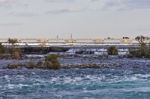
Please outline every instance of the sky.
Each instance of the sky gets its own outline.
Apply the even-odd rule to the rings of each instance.
[[[74,38],[95,38],[114,37],[118,37],[127,36],[134,37],[138,35],[145,35],[150,36],[150,0],[0,0],[0,38],[7,38],[11,37],[22,38],[56,38],[58,34],[59,38],[69,38],[72,33]]]

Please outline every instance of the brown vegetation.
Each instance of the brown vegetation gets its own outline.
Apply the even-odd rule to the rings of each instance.
[[[60,64],[58,60],[58,55],[52,54],[50,55],[49,55],[45,58],[45,62],[44,63],[47,68],[52,69],[59,69],[60,68]]]
[[[139,42],[139,48],[135,49],[130,49],[130,55],[128,56],[133,57],[146,58],[150,58],[150,46],[146,43],[147,42],[145,41],[150,39],[149,37],[140,36],[138,36],[134,39]]]
[[[56,55],[48,55],[45,59],[44,61],[40,61],[36,63],[31,61],[28,62],[24,64],[10,64],[6,67],[9,69],[15,69],[23,67],[30,69],[35,69],[33,68],[42,69],[52,69],[57,70],[55,69],[60,69],[60,64],[58,60],[58,56]]]
[[[112,46],[107,49],[108,55],[118,55],[118,49],[114,46]]]

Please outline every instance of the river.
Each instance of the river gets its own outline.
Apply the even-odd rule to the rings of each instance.
[[[129,59],[116,59],[112,60],[107,61],[109,62],[115,62],[121,65],[111,68],[92,69],[92,68],[83,69],[75,68],[70,69],[50,70],[43,70],[37,69],[29,70],[24,68],[22,69],[11,70],[7,69],[0,69],[0,99],[149,99],[150,97],[150,60],[140,59],[133,60]],[[104,61],[107,62],[106,60]]]

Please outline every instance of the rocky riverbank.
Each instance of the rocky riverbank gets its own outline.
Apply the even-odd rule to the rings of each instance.
[[[63,57],[59,58],[60,66],[61,69],[78,68],[95,68],[99,69],[106,68],[112,68],[128,69],[132,69],[148,67],[150,68],[150,60],[148,59],[135,59],[121,58],[123,59],[117,58],[102,59],[100,58],[91,58],[75,57]],[[31,69],[50,69],[52,68],[47,68],[44,64],[43,58],[38,58],[40,59],[30,59],[14,60],[4,60],[6,59],[0,60],[0,68],[7,69],[20,69],[24,68]]]

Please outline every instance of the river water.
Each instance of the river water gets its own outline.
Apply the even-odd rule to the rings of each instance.
[[[56,71],[54,70],[43,70],[35,69],[31,70],[23,69],[14,70],[0,69],[0,99],[150,99],[150,60],[135,60],[129,61],[125,60],[121,62],[120,63],[121,66],[114,68],[115,67],[111,68],[91,69],[93,68],[87,69],[61,69]]]

